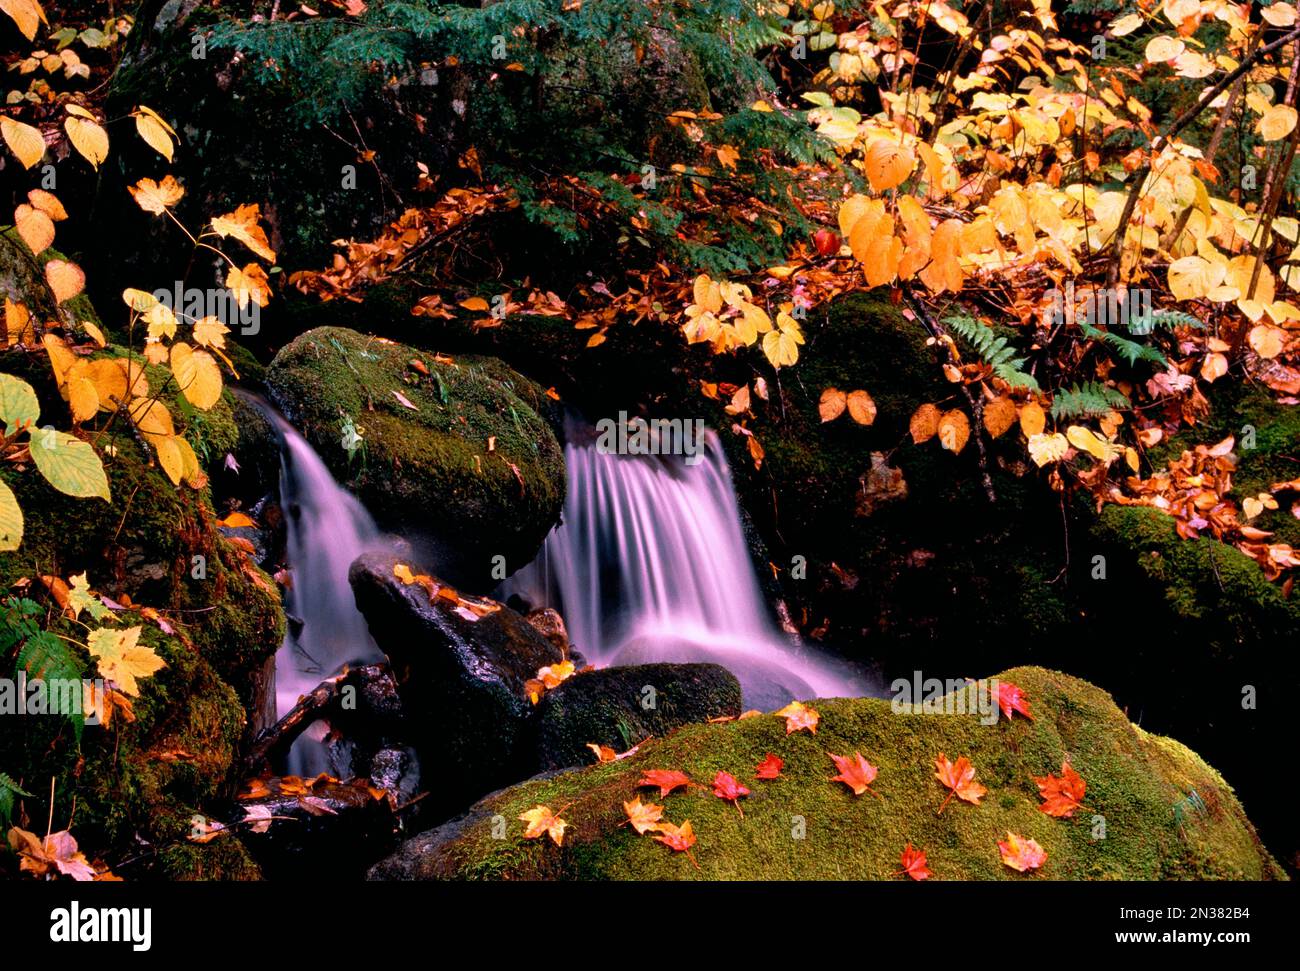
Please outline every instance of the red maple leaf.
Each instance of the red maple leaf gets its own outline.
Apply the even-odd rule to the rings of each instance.
[[[654,769],[644,771],[641,780],[637,783],[637,787],[653,786],[659,788],[661,797],[666,796],[677,788],[692,785],[691,781],[685,773],[675,770]]]
[[[737,799],[749,795],[750,790],[727,772],[718,771],[713,781],[714,793],[717,797],[733,802],[742,818],[744,814]]]
[[[927,860],[925,852],[915,849],[909,841],[901,855],[900,862],[903,869],[894,875],[906,874],[914,880],[919,881],[927,879],[932,876],[931,872],[927,867]]]
[[[763,780],[769,780],[779,778],[784,764],[783,760],[773,754],[768,753],[765,759],[756,768],[756,778]]]
[[[1028,719],[1033,720],[1033,716],[1029,709],[1027,697],[1021,688],[1010,682],[997,681],[995,685],[994,695],[1004,717],[1011,719],[1014,712],[1018,712]]]
[[[840,771],[839,775],[832,777],[830,781],[840,781],[850,788],[857,796],[868,790],[879,798],[883,798],[869,786],[877,775],[878,769],[867,761],[859,752],[855,751],[852,756],[841,756],[827,752]]]
[[[1087,786],[1085,780],[1071,767],[1068,756],[1063,760],[1061,777],[1057,777],[1049,773],[1045,778],[1033,777],[1039,789],[1041,798],[1045,801],[1039,807],[1043,813],[1060,818],[1069,818],[1081,807]]]

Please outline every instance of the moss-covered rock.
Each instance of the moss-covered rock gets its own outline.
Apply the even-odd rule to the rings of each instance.
[[[300,336],[279,352],[266,373],[270,394],[288,418],[318,450],[337,478],[355,492],[382,525],[434,541],[439,573],[454,581],[487,585],[500,555],[508,573],[530,561],[560,514],[565,488],[564,459],[552,429],[525,400],[542,392],[494,360],[465,355],[450,362],[436,355],[341,328],[318,328]],[[350,457],[342,437],[349,422],[364,442]]]
[[[57,492],[30,466],[4,462],[0,477],[16,494],[26,522],[21,548],[0,554],[0,587],[40,599],[46,596],[37,576],[67,578],[84,572],[93,590],[133,609],[116,615],[116,624],[141,627],[140,643],[156,650],[167,666],[140,682],[140,696],[133,699],[134,721],[119,712],[108,727],[87,726],[78,741],[70,721],[61,717],[7,719],[0,737],[0,769],[41,794],[25,802],[33,817],[49,812],[48,781],[55,778],[54,810],[56,818],[77,808],[71,826],[84,851],[112,865],[131,859],[126,875],[237,878],[254,877],[258,871],[236,841],[186,846],[193,815],[220,809],[229,794],[256,673],[283,641],[285,620],[274,584],[220,535],[207,489],[173,485],[124,421],[103,415],[82,429],[103,459],[112,500],[74,498]],[[199,455],[213,459],[234,447],[240,433],[228,397],[201,414],[168,390],[159,395]],[[44,354],[10,350],[0,358],[0,366],[30,383],[37,392],[43,421],[65,429],[70,423]],[[55,632],[84,645],[86,628],[61,617],[52,600],[45,624]],[[95,672],[83,647],[69,647],[90,677]],[[16,647],[0,657],[6,678],[14,670]],[[163,389],[162,371],[149,369],[151,387]],[[120,354],[122,349],[110,346],[98,354]]]
[[[718,664],[657,664],[605,668],[576,674],[542,697],[536,713],[538,764],[544,770],[587,764],[592,759],[588,744],[606,745],[621,753],[651,736],[663,736],[685,724],[741,714],[741,686],[735,676]]]
[[[1128,722],[1106,693],[1076,678],[1037,668],[1017,668],[998,676],[1028,691],[1036,718],[984,725],[972,716],[894,714],[888,701],[869,699],[820,701],[818,734],[785,734],[784,720],[769,716],[713,725],[693,725],[648,744],[627,760],[539,778],[485,798],[464,817],[414,839],[370,872],[373,879],[897,879],[899,854],[908,842],[926,851],[935,879],[1260,879],[1282,878],[1226,782],[1194,753],[1172,740],[1148,734]],[[639,794],[665,806],[665,818],[679,825],[689,818],[698,840],[690,859],[625,826],[624,802]],[[679,790],[665,798],[635,785],[644,769],[674,768],[705,784],[721,769],[749,785],[743,816],[706,788]],[[1059,772],[1065,755],[1088,783],[1085,812],[1064,821],[1043,814],[1033,777]],[[940,754],[969,757],[988,792],[979,806],[953,802],[937,815],[946,793],[934,776],[934,759]],[[826,753],[860,752],[879,769],[871,798],[828,780],[836,772]],[[997,844],[1009,830],[1036,840],[1049,854],[1042,871],[1021,875],[1001,864]],[[571,825],[560,848],[547,840],[524,840],[519,815],[539,803],[560,810]],[[780,779],[754,781],[752,768],[771,752],[785,760]],[[507,819],[507,839],[493,839],[493,816]]]

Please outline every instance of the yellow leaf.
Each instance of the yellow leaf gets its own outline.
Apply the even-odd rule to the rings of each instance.
[[[65,383],[67,375],[73,366],[77,362],[77,358],[62,339],[52,334],[47,333],[42,338],[42,343],[49,356],[57,385],[61,386]]]
[[[98,412],[100,403],[97,391],[89,372],[87,361],[79,359],[72,365],[67,374],[66,382],[62,390],[69,405],[73,422],[79,423],[89,420]]]
[[[877,138],[868,145],[864,155],[864,166],[871,188],[877,192],[895,188],[908,178],[916,163],[915,155],[909,150],[887,138]]]
[[[173,176],[167,175],[159,183],[145,177],[133,186],[129,186],[128,190],[138,205],[145,211],[155,215],[162,215],[164,211],[178,203],[184,194],[184,189]]]
[[[81,293],[85,285],[85,274],[75,263],[51,259],[45,265],[44,271],[46,280],[55,298],[56,303],[60,304]]]
[[[71,107],[67,108],[72,115],[64,120],[64,128],[73,147],[97,169],[99,165],[107,156],[109,148],[109,141],[107,133],[98,123],[85,117],[80,117]]]
[[[224,283],[234,294],[241,308],[247,307],[250,301],[261,307],[265,307],[269,301],[270,284],[266,272],[259,264],[250,263],[239,269],[231,266]]]
[[[1145,50],[1145,58],[1150,63],[1158,63],[1172,60],[1182,54],[1186,49],[1184,42],[1168,35],[1160,35],[1151,39],[1147,44]]]
[[[1199,255],[1189,255],[1173,261],[1168,267],[1168,284],[1174,297],[1180,301],[1204,298],[1225,279],[1226,265],[1213,263]]]
[[[167,665],[151,648],[137,645],[142,630],[140,626],[120,630],[104,628],[89,632],[87,647],[92,657],[96,659],[99,673],[104,679],[114,682],[122,693],[129,696],[139,696],[137,678],[146,678]]]
[[[221,398],[222,378],[219,366],[211,355],[204,351],[194,351],[186,343],[177,343],[171,347],[170,361],[173,373],[186,399],[200,410],[208,410]]]
[[[35,336],[30,313],[24,304],[14,302],[6,295],[4,299],[4,312],[5,346],[12,346],[19,343],[27,343],[34,342]]]
[[[146,438],[154,448],[159,464],[174,485],[179,485],[184,474],[185,468],[184,459],[178,444],[179,438],[173,435],[150,435]]]
[[[24,530],[24,522],[21,509],[14,494],[7,484],[0,480],[0,553],[18,549],[21,544]]]
[[[225,336],[230,329],[215,316],[207,316],[202,318],[194,324],[193,335],[195,342],[201,346],[206,346],[221,349],[225,348]]]
[[[1038,433],[1030,436],[1028,440],[1028,450],[1032,460],[1040,467],[1060,460],[1067,451],[1069,444],[1065,436],[1059,433],[1047,434]]]
[[[137,132],[144,141],[166,158],[169,162],[173,160],[173,139],[175,132],[152,110],[143,107],[134,114]]]
[[[45,141],[39,129],[16,121],[6,116],[0,116],[0,135],[13,153],[26,168],[32,168],[45,153]]]
[[[1018,410],[1012,400],[1007,397],[1000,397],[986,404],[983,409],[983,423],[992,438],[997,438],[1008,430],[1018,420]]]
[[[1253,350],[1262,358],[1270,359],[1279,356],[1283,351],[1285,344],[1285,331],[1269,325],[1261,324],[1252,328],[1248,334],[1247,340]]]
[[[490,308],[488,302],[484,299],[480,297],[471,297],[459,302],[459,306],[467,310],[478,312],[487,312]]]
[[[1297,122],[1297,109],[1288,105],[1281,104],[1272,106],[1266,110],[1257,123],[1257,129],[1265,141],[1274,141],[1286,137],[1295,129]]]
[[[33,207],[45,213],[54,222],[66,220],[69,216],[61,203],[53,194],[42,189],[33,189],[28,192],[28,200]]]
[[[1088,428],[1077,425],[1070,425],[1066,431],[1067,441],[1076,448],[1087,452],[1099,460],[1104,462],[1109,460],[1111,456],[1107,444]]]
[[[845,409],[847,397],[843,391],[833,387],[827,387],[821,394],[818,407],[820,418],[823,423],[833,420],[841,415]]]
[[[922,405],[914,412],[909,421],[909,431],[914,443],[919,444],[929,440],[937,433],[942,414],[935,405],[927,403]]]
[[[1029,401],[1021,408],[1019,419],[1022,432],[1027,438],[1031,438],[1043,432],[1046,421],[1046,415],[1041,406],[1034,401]]]
[[[270,247],[269,242],[264,231],[258,223],[261,214],[257,203],[240,205],[234,212],[212,219],[212,229],[223,237],[232,237],[244,243],[252,252],[273,263],[277,255]]]
[[[1224,354],[1216,352],[1207,354],[1201,365],[1201,378],[1211,383],[1228,372],[1228,360]]]
[[[101,329],[91,321],[83,320],[78,323],[79,325],[97,346],[101,348],[106,347],[106,339]]]
[[[125,402],[127,390],[127,362],[119,358],[101,358],[87,363],[87,376],[94,386],[100,409],[111,410]]]
[[[141,318],[147,325],[147,337],[155,341],[165,338],[169,340],[173,339],[178,331],[179,323],[170,307],[159,301],[157,301],[144,312]]]
[[[958,409],[953,409],[943,413],[938,426],[938,434],[941,447],[955,453],[961,452],[969,438],[971,429],[969,420],[965,413]]]
[[[858,424],[868,426],[872,424],[877,414],[877,408],[875,403],[868,392],[864,390],[854,390],[847,395],[847,408],[851,418]]]
[[[174,427],[169,411],[160,401],[146,397],[137,397],[132,399],[129,408],[129,415],[138,428],[147,436],[152,435],[169,436],[174,435]]]
[[[29,41],[34,40],[36,33],[41,22],[48,22],[38,0],[0,0],[0,10],[13,19],[20,31]]]
[[[55,236],[54,223],[47,214],[27,204],[17,206],[14,213],[15,225],[21,237],[34,254],[40,254],[54,242]]]

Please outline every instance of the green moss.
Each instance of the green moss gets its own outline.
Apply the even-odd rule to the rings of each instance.
[[[1160,599],[1176,621],[1195,626],[1197,642],[1215,648],[1293,638],[1300,629],[1300,602],[1284,597],[1279,585],[1269,582],[1252,559],[1230,546],[1206,537],[1186,541],[1178,536],[1172,517],[1148,507],[1109,505],[1102,510],[1093,532],[1104,544],[1124,550],[1141,577],[1154,587]]]
[[[441,849],[431,875],[473,879],[896,879],[899,855],[907,842],[924,849],[936,879],[1275,879],[1283,874],[1259,841],[1231,790],[1216,772],[1179,743],[1149,735],[1131,725],[1104,692],[1075,678],[1037,668],[1018,668],[1000,675],[1028,691],[1036,718],[982,726],[975,717],[893,714],[887,701],[868,699],[819,701],[819,732],[785,735],[783,720],[768,715],[721,725],[694,725],[650,743],[626,761],[582,769],[518,785],[481,803],[461,834]],[[679,824],[689,818],[699,840],[690,859],[624,826],[623,803],[638,793],[666,806],[665,818]],[[673,767],[705,783],[720,769],[733,773],[753,790],[743,802],[744,817],[706,788],[675,792],[664,799],[635,785],[642,770]],[[1033,777],[1058,772],[1066,753],[1088,784],[1085,811],[1071,821],[1041,814]],[[945,791],[934,778],[934,758],[939,753],[970,758],[989,793],[979,806],[953,801],[937,816]],[[872,798],[828,780],[836,772],[826,753],[858,750],[879,768]],[[1001,864],[997,844],[1009,830],[1039,841],[1049,858],[1039,874],[1020,875]],[[519,814],[539,803],[560,810],[571,825],[562,848],[543,840],[522,840]],[[754,781],[752,768],[770,751],[786,761],[781,779]],[[490,816],[500,813],[511,826],[507,840],[492,839]],[[1194,789],[1205,809],[1175,813]],[[1096,814],[1105,819],[1105,838],[1094,838]],[[801,818],[806,829],[803,840],[791,835]]]
[[[131,717],[117,711],[108,725],[86,725],[79,742],[68,719],[28,716],[0,735],[0,764],[13,776],[27,780],[35,796],[27,801],[26,810],[33,818],[48,814],[49,779],[55,778],[54,818],[66,818],[82,849],[114,866],[128,858],[141,861],[121,876],[153,871],[154,861],[140,852],[141,842],[167,851],[188,839],[192,816],[225,796],[229,773],[245,723],[245,713],[235,693],[188,643],[165,634],[153,623],[133,612],[115,615],[118,626],[140,626],[139,644],[153,649],[167,665],[139,683],[139,695],[132,700]],[[81,640],[86,632],[69,621],[60,621],[51,628],[63,636]],[[95,677],[94,666],[84,649],[72,648],[86,667],[86,677]],[[226,871],[216,858],[209,862],[209,874]],[[179,876],[174,866],[166,874]]]
[[[381,524],[420,528],[411,518],[413,508],[428,513],[423,526],[470,562],[469,572],[486,575],[493,555],[504,555],[511,570],[530,560],[556,519],[563,501],[565,476],[563,457],[552,430],[521,395],[538,400],[543,393],[492,360],[462,355],[450,363],[420,350],[340,328],[318,328],[297,338],[277,355],[266,375],[271,392],[286,414],[320,452],[336,476],[353,488]],[[365,447],[350,459],[342,445],[341,422],[345,418],[359,428]]]

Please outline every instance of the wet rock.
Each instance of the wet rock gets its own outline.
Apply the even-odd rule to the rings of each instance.
[[[576,674],[544,695],[538,706],[537,755],[539,768],[550,769],[590,764],[594,757],[587,744],[605,745],[621,753],[652,736],[663,736],[683,725],[742,713],[740,684],[734,675],[717,664],[647,664],[603,669]]]
[[[542,667],[563,661],[562,653],[514,610],[484,600],[487,612],[479,616],[464,603],[442,596],[432,598],[424,585],[403,583],[393,575],[397,560],[389,554],[367,554],[355,561],[349,574],[358,605],[378,646],[389,656],[403,706],[410,715],[410,731],[428,776],[437,780],[429,798],[430,811],[455,812],[483,793],[528,776],[532,770],[531,724],[532,708],[525,685]]]
[[[566,656],[570,649],[569,637],[565,623],[558,611],[553,608],[541,608],[528,612],[524,619]]]
[[[290,777],[266,781],[261,788],[271,790],[252,799],[241,799],[237,805],[250,825],[241,827],[243,841],[267,878],[313,878],[346,879],[358,876],[384,847],[392,844],[395,825],[392,804],[386,793],[365,783],[344,783],[334,780],[317,780],[309,783]]]

